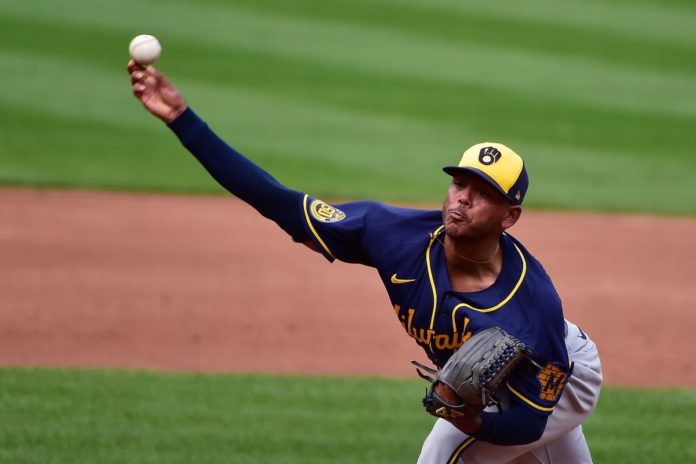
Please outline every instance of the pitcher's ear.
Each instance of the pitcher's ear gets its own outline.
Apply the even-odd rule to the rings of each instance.
[[[519,219],[522,213],[522,206],[512,205],[509,209],[507,213],[503,219],[502,225],[503,229],[507,229],[513,226]]]

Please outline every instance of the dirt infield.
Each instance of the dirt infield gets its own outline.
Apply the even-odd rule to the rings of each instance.
[[[194,197],[9,189],[0,189],[0,365],[127,367],[193,371],[257,371],[414,376],[409,359],[426,359],[414,342],[402,332],[374,270],[340,263],[328,264],[323,257],[293,243],[274,224],[258,216],[249,206],[228,197]],[[527,212],[512,230],[544,264],[564,300],[566,317],[578,323],[599,345],[607,383],[615,385],[670,386],[696,386],[692,357],[696,351],[696,295],[689,290],[696,274],[695,219],[533,212]]]

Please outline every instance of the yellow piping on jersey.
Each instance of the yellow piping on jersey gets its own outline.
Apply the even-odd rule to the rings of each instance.
[[[508,389],[519,398],[527,404],[536,409],[545,412],[552,412],[555,407],[544,407],[537,404],[533,402],[524,396],[519,392],[512,387],[509,382],[506,382]]]
[[[462,307],[465,307],[481,313],[486,313],[494,311],[505,305],[515,294],[521,285],[526,274],[527,265],[523,254],[517,245],[512,243],[519,254],[522,262],[522,271],[518,281],[508,296],[495,306],[483,309],[474,307],[465,303],[460,303],[453,308],[452,315],[452,322],[454,331],[457,332],[455,317],[457,310]]]
[[[472,443],[476,441],[476,437],[470,437],[464,441],[455,451],[447,462],[449,464],[456,464],[459,460],[462,454]]]
[[[434,322],[437,309],[438,300],[436,287],[434,281],[430,260],[430,251],[439,233],[444,227],[442,224],[435,232],[431,234],[431,238],[426,251],[426,262],[428,274],[429,279],[433,295],[433,306],[431,314],[430,329],[432,331],[434,326]],[[432,342],[429,342],[429,348],[431,352],[434,352],[432,346]]]
[[[336,259],[333,254],[316,231],[312,224],[307,208],[307,204],[308,196],[309,195],[305,194],[303,200],[303,206],[305,217],[310,229],[319,243],[328,254],[331,258]]]
[[[428,246],[426,252],[426,262],[429,280],[430,282],[433,295],[433,307],[431,316],[430,329],[432,330],[434,326],[434,323],[437,306],[437,292],[433,276],[430,259],[430,252],[431,248],[437,237],[437,236],[444,227],[444,225],[438,228],[435,232],[431,234],[431,238]]]

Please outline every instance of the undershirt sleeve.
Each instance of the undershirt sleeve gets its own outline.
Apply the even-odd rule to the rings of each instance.
[[[483,412],[481,415],[482,422],[481,429],[475,435],[478,440],[484,441],[499,445],[518,445],[530,443],[539,439],[542,435],[545,429],[548,418],[546,415],[539,414],[517,402],[513,402],[510,407],[502,413],[494,412]]]
[[[227,190],[256,209],[259,213],[275,222],[297,242],[303,242],[308,238],[303,223],[302,200],[305,194],[287,188],[274,178],[267,172],[235,150],[214,133],[191,109],[187,108],[183,113],[168,125],[182,143],[196,158],[217,182]]]

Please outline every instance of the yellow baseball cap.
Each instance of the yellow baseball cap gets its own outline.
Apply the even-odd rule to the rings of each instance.
[[[524,198],[528,185],[528,178],[522,157],[505,145],[492,142],[484,142],[472,146],[465,151],[458,165],[444,167],[443,171],[451,176],[459,172],[465,171],[474,173],[488,182],[499,191],[514,205],[520,205]]]

